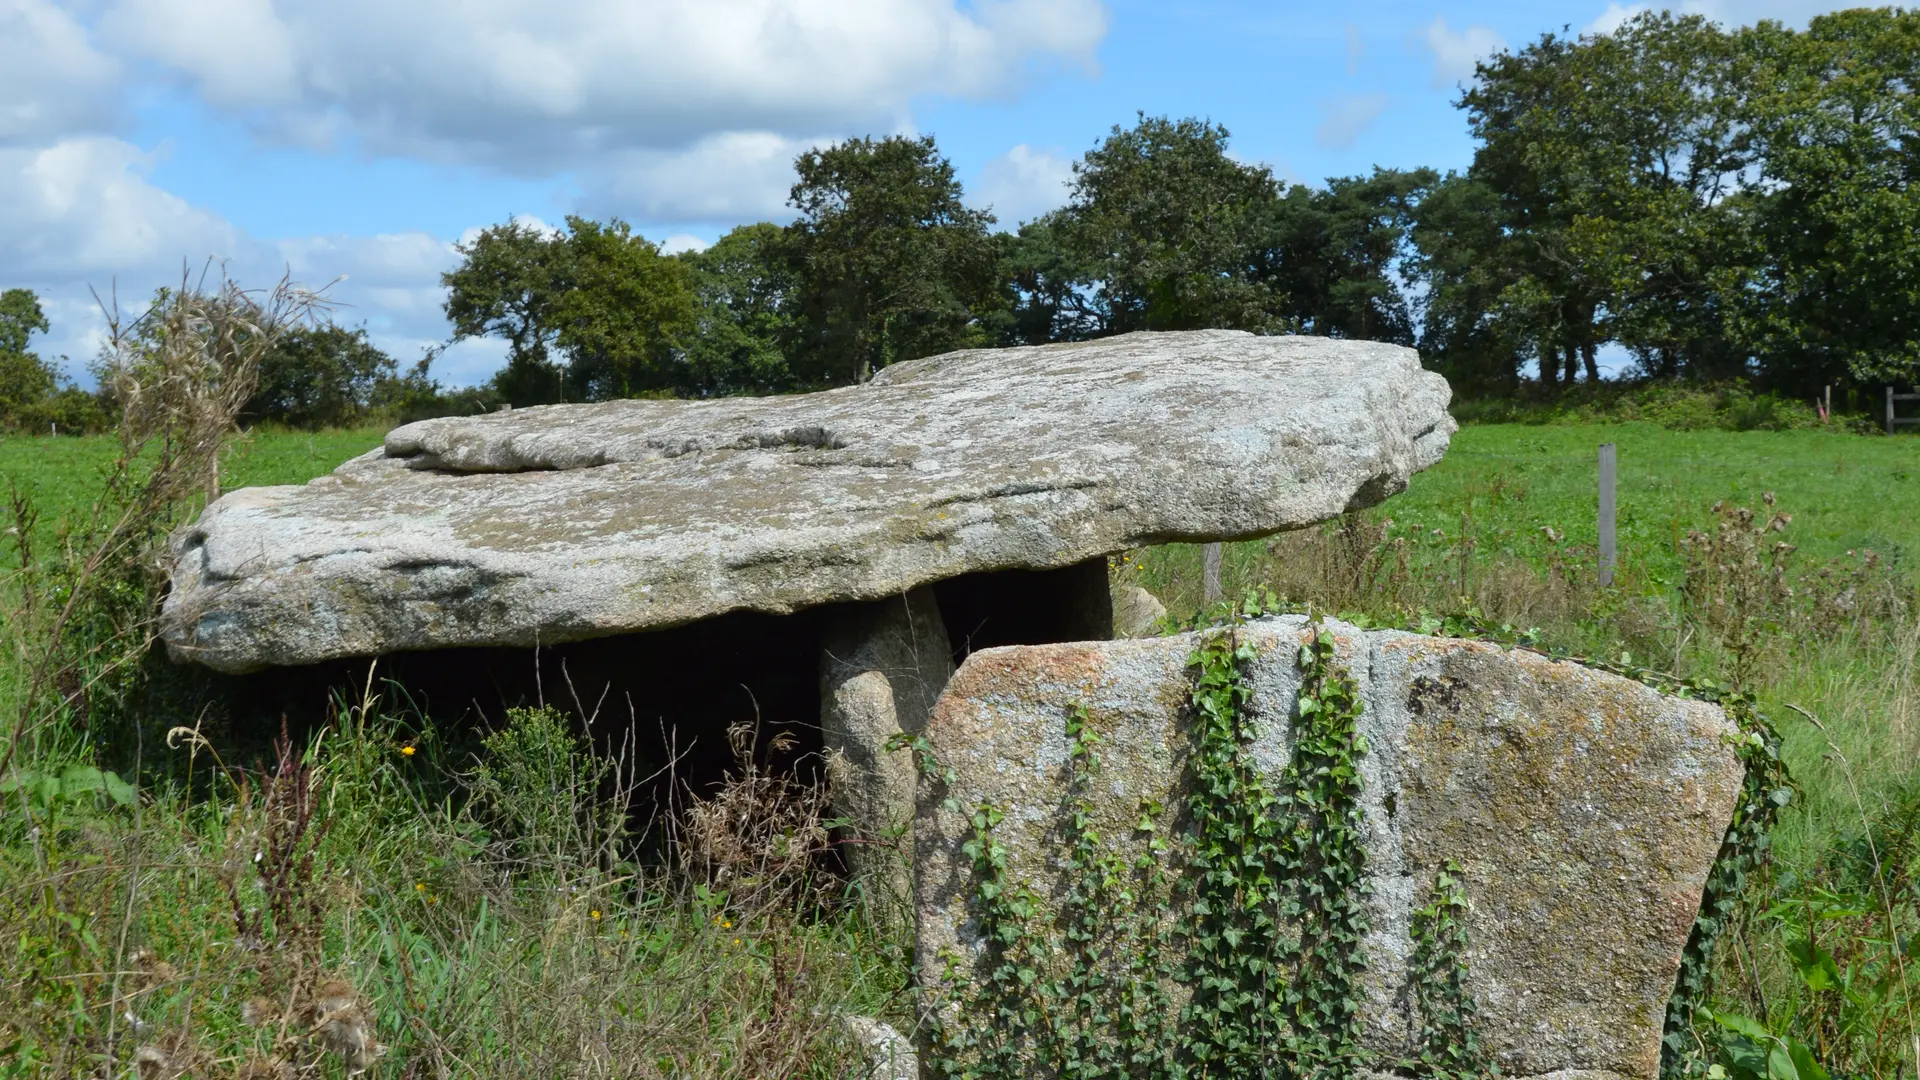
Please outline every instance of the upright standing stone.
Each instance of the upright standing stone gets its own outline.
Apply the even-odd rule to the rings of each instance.
[[[1358,760],[1366,911],[1355,1033],[1371,1067],[1391,1070],[1417,1053],[1421,1024],[1414,984],[1414,919],[1446,866],[1465,892],[1466,963],[1479,1040],[1508,1077],[1655,1078],[1665,1006],[1744,773],[1729,743],[1739,732],[1716,705],[1666,695],[1622,677],[1489,644],[1324,623],[1339,665],[1354,679],[1362,709],[1355,725],[1368,747]],[[1157,865],[1179,879],[1192,792],[1189,659],[1200,639],[1193,633],[1167,638],[990,649],[972,654],[954,675],[925,734],[951,784],[925,784],[915,828],[919,973],[929,993],[959,1001],[987,983],[996,958],[980,931],[972,816],[986,807],[1004,814],[991,835],[1006,859],[998,896],[1029,889],[1036,906],[1028,931],[1056,936],[1074,883],[1070,839],[1077,820],[1097,832],[1154,918],[1178,934],[1195,923],[1176,888],[1154,897],[1138,868]],[[1243,669],[1246,759],[1277,795],[1296,740],[1300,645],[1314,632],[1301,616],[1256,621],[1236,630],[1253,650]],[[1068,720],[1078,714],[1099,740],[1100,772],[1075,789]],[[1163,808],[1157,828],[1168,849],[1153,851],[1139,825],[1145,806]],[[1101,933],[1129,923],[1125,910],[1099,910]],[[1158,1014],[1174,1018],[1185,994],[1172,974],[1172,1003]],[[1040,952],[1057,963],[1068,948],[1051,938]],[[948,1022],[993,1024],[993,1017],[962,1014]],[[1075,1016],[1120,1016],[1115,1008]]]
[[[910,835],[916,787],[916,770],[911,752],[887,749],[895,735],[922,733],[936,700],[953,669],[948,639],[931,588],[918,588],[897,598],[849,606],[825,638],[821,660],[822,719],[834,811],[851,822],[850,867],[878,896],[886,910],[910,910]]]

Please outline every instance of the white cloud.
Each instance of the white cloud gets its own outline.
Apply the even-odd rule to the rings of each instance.
[[[1617,2],[1608,3],[1607,8],[1590,23],[1586,27],[1584,32],[1590,34],[1611,34],[1631,18],[1647,10],[1646,5],[1638,4],[1624,6]]]
[[[253,259],[264,252],[224,221],[151,184],[146,177],[153,157],[135,146],[111,137],[82,135],[42,146],[0,149],[0,288],[31,287],[40,297],[53,328],[48,338],[35,344],[45,356],[70,356],[69,374],[81,377],[103,338],[104,321],[90,289],[136,315],[157,285],[177,284],[186,265],[198,270],[209,257]]]
[[[1002,229],[1011,230],[1065,204],[1068,199],[1073,175],[1071,161],[1057,153],[1020,144],[985,164],[978,180],[968,191],[967,203],[976,207],[992,209]]]
[[[331,285],[326,295],[342,304],[335,314],[335,320],[351,324],[365,323],[371,333],[384,339],[406,340],[410,347],[395,354],[403,359],[426,343],[446,335],[440,274],[452,268],[460,258],[451,243],[422,232],[365,236],[321,236],[282,241],[275,245],[291,277],[313,288]]]
[[[375,340],[405,362],[446,335],[439,275],[458,260],[449,239],[418,233],[261,238],[151,182],[157,150],[120,139],[133,102],[174,86],[270,141],[492,167],[524,176],[568,176],[583,212],[691,227],[667,239],[669,250],[694,250],[713,225],[783,215],[796,153],[851,131],[910,131],[912,104],[926,97],[1005,98],[1048,67],[1092,69],[1110,18],[1101,0],[588,0],[567,4],[501,0],[0,0],[0,285],[34,287],[58,324],[44,351],[86,359],[98,344],[100,322],[87,286],[112,287],[135,308],[159,285],[177,282],[182,266],[218,257],[240,281],[265,284],[284,272],[315,286],[345,274],[333,290],[343,321],[367,324]],[[1061,162],[1037,153],[988,168],[1005,206],[1046,208]],[[482,378],[501,359],[495,342],[449,348],[436,370],[457,383]]]
[[[1433,86],[1443,88],[1473,78],[1476,62],[1507,46],[1504,38],[1492,29],[1482,26],[1471,26],[1457,32],[1450,28],[1443,16],[1437,16],[1421,33],[1421,39],[1434,56]]]
[[[659,243],[663,253],[673,255],[689,252],[698,252],[706,250],[712,244],[708,240],[686,233],[676,233],[667,237]]]
[[[65,12],[42,0],[0,0],[0,145],[106,128],[117,121],[122,110],[119,98],[119,64],[92,47],[84,28]]]
[[[283,138],[311,141],[329,132],[349,131],[370,151],[490,164],[525,173],[553,172],[563,162],[607,151],[685,147],[714,132],[768,132],[791,138],[860,127],[898,127],[916,96],[996,97],[1015,91],[1037,61],[1092,67],[1094,48],[1105,35],[1108,13],[1092,0],[801,0],[595,0],[559,5],[518,0],[280,0],[221,0],[209,15],[208,0],[118,0],[103,20],[121,46],[174,71],[208,98]]]
[[[107,136],[78,136],[40,147],[0,150],[0,288],[26,286],[38,292],[54,329],[35,348],[46,355],[70,357],[69,374],[80,376],[104,339],[104,318],[92,293],[136,316],[158,285],[178,285],[182,272],[198,275],[212,259],[224,263],[232,277],[248,286],[265,286],[285,274],[313,288],[337,281],[327,294],[341,304],[334,316],[344,324],[366,324],[375,342],[406,363],[447,334],[439,275],[458,261],[451,242],[419,232],[370,236],[321,236],[267,243],[250,236],[220,216],[153,185],[148,178],[154,155]],[[470,383],[498,364],[497,349],[484,345],[459,350],[453,378]]]
[[[221,107],[289,106],[298,102],[298,73],[293,31],[277,17],[271,0],[119,0],[101,19],[101,36],[123,52],[138,55],[190,76],[204,100]]]
[[[181,259],[246,256],[247,241],[225,221],[147,182],[152,156],[125,141],[103,136],[78,136],[41,147],[0,150],[0,265],[16,276],[63,280],[177,268]]]
[[[1338,95],[1324,99],[1319,104],[1323,119],[1316,132],[1316,143],[1323,148],[1342,150],[1350,148],[1387,107],[1390,99],[1385,93]]]
[[[583,181],[582,205],[592,213],[613,213],[660,223],[717,222],[789,217],[786,199],[795,180],[793,160],[808,147],[833,141],[827,138],[795,139],[763,132],[726,132],[703,138],[684,150],[635,149],[605,155]]]

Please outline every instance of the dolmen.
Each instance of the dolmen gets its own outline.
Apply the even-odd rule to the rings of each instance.
[[[176,535],[162,630],[172,657],[229,673],[484,649],[574,647],[660,657],[665,640],[718,627],[698,648],[760,619],[753,647],[788,648],[824,742],[835,809],[863,842],[847,845],[851,869],[912,912],[923,1013],[917,1069],[983,1075],[1448,1075],[1653,1080],[1660,1068],[1663,1013],[1743,779],[1737,728],[1717,706],[1663,694],[1628,679],[1519,650],[1284,615],[1161,637],[1115,641],[1107,556],[1145,545],[1259,538],[1381,503],[1442,456],[1453,432],[1447,385],[1408,349],[1375,343],[1206,331],[1133,334],[1084,343],[952,353],[890,366],[862,385],[787,397],[558,405],[402,425],[377,449],[306,485],[233,491]]]
[[[891,736],[919,732],[967,643],[960,641],[994,604],[1024,612],[1018,642],[1098,640],[1113,636],[1106,556],[1145,544],[1246,539],[1313,524],[1385,500],[1443,454],[1453,430],[1447,384],[1406,348],[1367,342],[1202,331],[1130,334],[1092,342],[952,353],[889,366],[862,385],[782,397],[557,405],[411,423],[389,432],[382,446],[303,486],[246,488],[223,496],[176,536],[162,634],[173,657],[230,673],[415,651],[487,646],[539,646],[619,636],[643,649],[649,635],[735,613],[828,613],[819,643],[820,706],[838,811],[868,837],[898,836],[912,818],[915,779],[910,755],[885,750]]]

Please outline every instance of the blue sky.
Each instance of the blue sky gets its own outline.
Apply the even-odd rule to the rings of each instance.
[[[1632,8],[1591,0],[1387,0],[1333,4],[1159,0],[437,0],[0,0],[0,285],[40,292],[55,328],[37,347],[80,368],[98,347],[102,323],[89,286],[133,306],[191,265],[220,257],[243,283],[268,283],[285,271],[314,286],[333,280],[341,320],[362,324],[403,363],[446,336],[438,279],[463,234],[517,215],[555,223],[568,213],[623,217],[672,250],[703,243],[743,220],[782,219],[792,157],[807,146],[859,134],[934,133],[975,201],[1012,225],[1062,203],[1071,161],[1136,113],[1207,116],[1233,131],[1233,152],[1302,184],[1385,166],[1465,167],[1473,149],[1455,99],[1476,58],[1559,29],[1606,30]],[[1731,23],[1774,17],[1793,23],[1842,5],[1804,0],[1684,0],[1680,8]],[[455,385],[482,380],[500,361],[496,344],[471,341],[446,353],[435,373]]]

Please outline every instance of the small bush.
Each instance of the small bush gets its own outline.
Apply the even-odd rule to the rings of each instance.
[[[1461,423],[1505,423],[1550,424],[1645,421],[1681,431],[1718,429],[1736,431],[1809,429],[1821,426],[1819,415],[1810,403],[1782,398],[1769,391],[1756,391],[1743,383],[1695,384],[1648,381],[1639,383],[1605,383],[1592,387],[1583,385],[1551,399],[1503,398],[1455,399],[1450,411]],[[1836,421],[1836,426],[1845,427],[1846,421]]]

